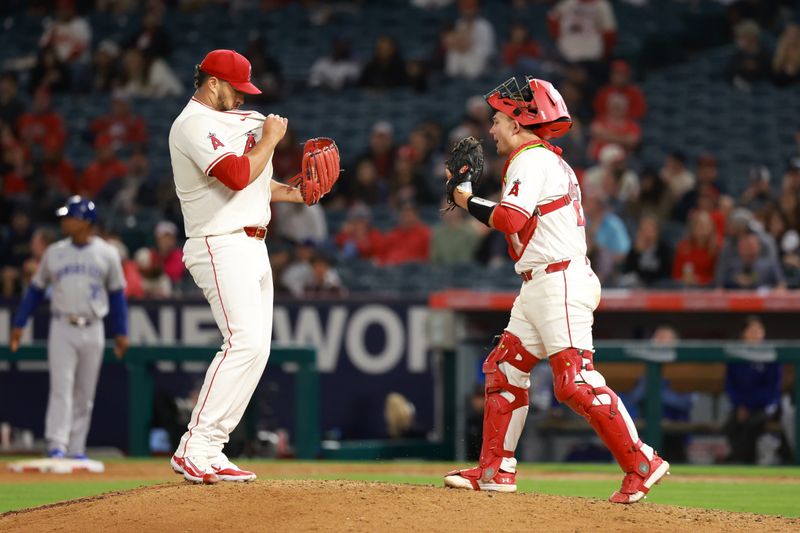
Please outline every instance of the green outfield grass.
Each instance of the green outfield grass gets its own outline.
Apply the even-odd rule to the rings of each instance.
[[[0,484],[0,513],[15,510],[66,501],[78,498],[93,496],[104,493],[125,490],[158,483],[162,481],[131,481],[120,480],[116,481],[97,481],[75,482]]]
[[[672,476],[652,491],[647,501],[654,503],[796,517],[800,516],[800,467],[685,466],[672,467]],[[619,486],[616,477],[620,471],[613,465],[550,464],[521,464],[522,473],[518,481],[519,491],[604,499]],[[113,491],[123,490],[164,482],[153,480],[70,482],[66,480],[53,483],[0,483],[0,512],[46,504]],[[343,479],[441,486],[441,475],[407,475],[400,473],[405,465],[414,470],[436,470],[437,464],[410,462],[386,462],[387,473],[371,473],[346,472],[316,476],[297,476],[291,478],[318,479]],[[577,473],[614,474],[613,479],[575,479],[554,477],[559,473]],[[442,473],[453,465],[441,464]],[[268,462],[247,462],[252,466]],[[351,470],[360,463],[348,463]],[[376,463],[363,463],[373,469]],[[536,473],[548,474],[537,478]],[[328,467],[333,463],[325,462]]]

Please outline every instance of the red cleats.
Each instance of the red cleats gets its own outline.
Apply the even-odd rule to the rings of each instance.
[[[479,466],[474,468],[461,470],[454,470],[445,475],[444,480],[445,487],[481,491],[491,491],[511,493],[516,492],[517,488],[515,481],[516,474],[507,472],[500,470],[493,476],[486,479],[486,475],[482,475],[482,470]]]
[[[220,479],[216,473],[209,467],[205,468],[200,467],[192,458],[187,456],[181,459],[184,478],[188,481],[195,483],[214,484],[220,481]]]
[[[211,466],[211,470],[223,481],[245,482],[255,480],[257,475],[251,471],[243,470],[229,460],[223,457],[218,460],[212,461]]]
[[[184,474],[184,459],[173,454],[170,461],[170,465],[176,474]]]
[[[212,462],[205,470],[198,467],[188,458],[183,458],[173,455],[170,460],[170,464],[174,472],[178,474],[183,474],[187,480],[197,483],[213,484],[219,481],[232,481],[236,482],[249,481],[256,479],[256,474],[240,468],[223,456]],[[188,461],[192,465],[187,465]]]
[[[638,502],[644,498],[652,486],[658,483],[664,476],[669,474],[670,464],[655,454],[653,458],[649,463],[643,461],[637,470],[626,474],[620,490],[613,493],[609,499],[610,502],[615,503],[629,504]]]

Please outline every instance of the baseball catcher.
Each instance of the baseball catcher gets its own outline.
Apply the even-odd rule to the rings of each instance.
[[[322,197],[330,191],[338,179],[340,172],[340,156],[338,148],[332,139],[325,137],[311,138],[305,143],[301,171],[290,180],[289,185],[298,187],[306,206],[316,204]]]
[[[447,178],[446,186],[447,210],[455,209],[454,190],[460,186],[465,192],[471,192],[478,183],[483,172],[484,160],[483,148],[479,141],[470,136],[462,139],[454,146],[449,157],[445,163]]]
[[[463,489],[516,492],[516,461],[514,454],[528,412],[531,369],[543,358],[549,358],[554,377],[554,396],[586,419],[626,473],[620,489],[609,497],[615,503],[637,503],[669,470],[669,465],[651,447],[641,441],[626,408],[595,367],[592,334],[593,313],[600,300],[601,287],[586,255],[585,219],[581,203],[581,193],[576,175],[561,155],[561,149],[547,142],[570,131],[571,117],[560,93],[548,82],[527,76],[521,84],[513,77],[484,96],[495,112],[489,132],[495,142],[498,154],[505,156],[501,201],[497,203],[476,196],[457,185],[463,167],[448,169],[453,177],[447,185],[453,202],[484,224],[505,234],[509,253],[523,285],[513,305],[508,324],[483,364],[486,385],[482,447],[478,467],[450,472],[443,478],[446,486]]]

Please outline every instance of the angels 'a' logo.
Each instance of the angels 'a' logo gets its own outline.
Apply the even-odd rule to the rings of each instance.
[[[246,154],[254,148],[256,144],[255,138],[255,134],[253,132],[249,132],[247,133],[247,137],[246,144],[244,150],[243,155]]]
[[[520,182],[519,180],[515,180],[512,185],[511,189],[509,191],[508,196],[518,196],[519,194],[519,188]]]
[[[224,147],[224,145],[217,137],[215,133],[209,133],[208,138],[210,139],[213,149],[216,150],[220,147]]]

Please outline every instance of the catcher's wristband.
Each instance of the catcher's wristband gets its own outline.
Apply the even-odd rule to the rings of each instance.
[[[497,204],[491,201],[473,195],[468,199],[467,206],[467,210],[473,217],[487,226],[490,227],[490,218],[493,211]]]

